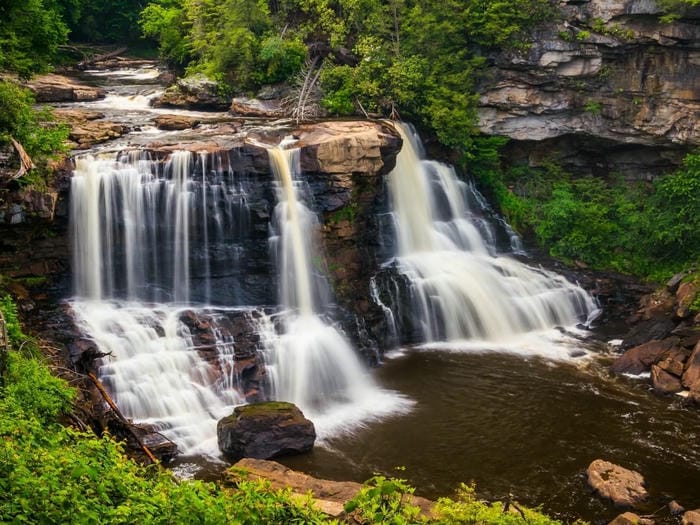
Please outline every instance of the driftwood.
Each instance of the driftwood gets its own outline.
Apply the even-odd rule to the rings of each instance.
[[[13,138],[11,138],[11,141],[20,158],[20,168],[16,174],[10,178],[14,179],[13,180],[21,177],[29,171],[35,168],[35,165],[32,160],[26,152],[21,144]]]
[[[87,375],[94,384],[104,399],[110,407],[116,416],[130,431],[133,437],[149,459],[155,464],[158,464],[158,461],[147,446],[143,442],[133,429],[133,424],[126,419],[121,412],[97,377],[91,372]]]
[[[111,52],[104,54],[94,56],[88,59],[82,61],[78,64],[78,68],[83,69],[87,68],[89,66],[101,61],[118,56],[128,49],[126,47],[122,47]]]

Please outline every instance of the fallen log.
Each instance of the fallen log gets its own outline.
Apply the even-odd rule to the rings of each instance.
[[[133,424],[126,419],[121,412],[97,377],[91,372],[87,374],[88,376],[94,384],[104,399],[110,407],[116,416],[129,430],[136,441],[146,455],[154,464],[158,464],[158,461],[147,446],[143,442],[133,429]]]
[[[80,69],[84,69],[91,65],[104,60],[115,57],[121,54],[127,50],[127,47],[122,47],[110,52],[105,54],[93,56],[94,57],[79,62],[77,67]]]
[[[24,175],[29,171],[35,168],[35,165],[30,157],[26,152],[23,147],[18,141],[11,137],[11,141],[14,147],[18,154],[20,161],[20,168],[16,174],[12,176],[12,180],[16,180]]]

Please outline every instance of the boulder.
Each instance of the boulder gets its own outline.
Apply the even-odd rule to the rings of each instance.
[[[682,525],[700,525],[700,508],[694,510],[688,511],[683,514]]]
[[[612,371],[619,374],[624,373],[632,374],[636,375],[648,371],[653,363],[655,364],[667,356],[669,352],[678,342],[677,338],[672,337],[661,341],[655,340],[630,349],[621,356],[615,360],[611,366]]]
[[[695,347],[686,364],[684,374],[683,372],[682,381],[683,385],[693,391],[695,390],[700,391],[700,342]]]
[[[653,525],[654,521],[652,520],[643,518],[636,514],[631,512],[626,512],[619,515],[611,521],[608,525]]]
[[[111,121],[103,120],[104,114],[98,111],[74,109],[59,109],[54,112],[57,120],[67,123],[70,127],[69,139],[74,142],[77,149],[85,149],[101,143],[121,137],[127,130],[125,126]]]
[[[645,501],[649,495],[644,487],[645,481],[640,473],[603,460],[597,459],[592,462],[587,469],[588,483],[600,497],[611,500],[616,506],[633,507]]]
[[[214,81],[202,75],[196,75],[178,80],[174,85],[169,87],[161,96],[153,100],[152,105],[155,107],[174,107],[186,109],[195,109],[209,111],[224,111],[228,108],[229,104],[228,100],[220,94],[218,84]]]
[[[397,132],[390,126],[378,122],[360,121],[328,121],[302,126],[298,129],[302,170],[331,174],[360,173],[371,175],[387,172],[393,168],[396,153],[400,150],[401,140]]]
[[[231,106],[229,111],[233,114],[239,116],[270,118],[279,118],[285,116],[286,113],[280,100],[271,99],[263,100],[254,98],[238,97],[232,100]]]
[[[658,366],[656,365],[652,365],[651,372],[651,377],[654,390],[659,393],[666,394],[674,394],[683,390],[680,378],[677,376],[667,372]]]
[[[681,319],[685,318],[691,315],[691,305],[700,290],[700,284],[695,281],[690,281],[681,283],[676,293],[676,306],[675,315]]]
[[[193,117],[167,114],[168,115],[160,115],[154,119],[155,124],[158,129],[169,131],[191,129],[196,127],[200,124],[200,120]]]
[[[107,95],[104,89],[81,84],[78,82],[65,76],[53,74],[39,76],[27,83],[27,87],[33,92],[37,102],[45,103],[60,102],[74,102],[91,101],[103,98]]]
[[[672,516],[675,516],[683,514],[686,510],[682,505],[675,500],[671,500],[673,501],[669,502],[668,507],[669,511]]]
[[[675,328],[677,324],[668,318],[653,318],[646,319],[634,326],[624,337],[622,347],[626,349],[638,346],[653,340],[661,340],[668,336]]]
[[[217,427],[218,447],[226,454],[234,458],[247,457],[261,459],[267,459],[280,456],[306,452],[312,449],[316,436],[314,425],[294,404],[285,402],[264,402],[236,407],[232,415],[219,420]]]

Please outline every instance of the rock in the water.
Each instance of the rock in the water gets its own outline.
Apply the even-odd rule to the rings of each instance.
[[[285,115],[284,108],[279,100],[267,100],[253,99],[245,97],[233,98],[230,111],[234,115],[254,117],[273,118],[281,117]]]
[[[685,512],[685,508],[675,500],[672,500],[668,505],[668,507],[670,514],[674,516],[682,514]]]
[[[653,520],[644,520],[638,515],[634,513],[630,512],[626,512],[619,515],[612,520],[608,525],[643,525],[651,521],[653,524]]]
[[[190,129],[196,127],[200,124],[200,120],[195,118],[179,115],[169,115],[162,115],[155,118],[155,124],[158,129],[169,131]]]
[[[611,366],[611,370],[616,373],[640,374],[649,370],[652,364],[654,364],[665,358],[668,353],[678,342],[678,338],[669,338],[661,341],[655,340],[636,347],[629,350],[613,362]]]
[[[316,435],[314,426],[294,404],[285,402],[265,402],[236,407],[232,415],[219,420],[217,427],[218,447],[226,454],[235,458],[249,457],[250,458],[267,459],[279,456],[307,452],[313,447]]]
[[[228,100],[219,94],[219,87],[216,82],[202,75],[197,75],[178,80],[176,84],[170,87],[158,98],[153,101],[154,107],[174,107],[190,109],[197,109],[209,111],[222,111],[227,109],[229,105]]]
[[[682,525],[700,525],[700,509],[697,509],[685,512],[682,519]]]
[[[679,392],[683,389],[680,378],[662,369],[660,366],[652,365],[651,374],[652,383],[655,391],[664,394],[673,394]]]
[[[644,478],[640,473],[603,460],[597,459],[592,462],[587,469],[588,483],[601,497],[612,500],[616,506],[633,507],[646,500],[648,495],[644,485]]]
[[[34,94],[37,102],[70,102],[93,101],[105,97],[106,93],[105,89],[88,86],[81,84],[72,79],[64,76],[52,74],[37,77],[26,85]]]
[[[127,131],[125,127],[120,124],[110,121],[104,120],[104,114],[96,111],[76,109],[59,109],[54,112],[57,120],[67,123],[71,129],[69,135],[70,140],[74,142],[77,149],[85,149],[101,143],[121,137]]]

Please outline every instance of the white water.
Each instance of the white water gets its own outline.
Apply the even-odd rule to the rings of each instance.
[[[426,342],[470,340],[504,342],[530,332],[545,332],[556,326],[574,326],[598,311],[596,304],[584,290],[555,273],[526,265],[508,256],[498,255],[493,238],[469,208],[467,197],[472,189],[457,177],[452,167],[436,162],[421,159],[419,139],[406,126],[397,125],[404,142],[395,167],[389,177],[390,194],[394,211],[398,243],[397,269],[409,279],[414,310]],[[519,250],[519,245],[511,240],[511,246]]]
[[[323,320],[319,314],[314,296],[323,295],[313,287],[323,287],[322,279],[315,277],[310,262],[313,254],[318,254],[312,243],[316,221],[314,215],[298,198],[298,183],[294,180],[298,170],[298,149],[284,149],[285,142],[280,147],[267,149],[278,183],[278,203],[275,210],[275,225],[277,232],[271,239],[271,244],[277,252],[280,280],[280,298],[283,308],[283,333],[279,337],[270,326],[267,331],[266,356],[273,399],[294,402],[314,423],[320,439],[389,414],[407,410],[411,402],[397,395],[380,389],[371,378],[348,342],[336,328]]]
[[[232,305],[221,301],[223,290],[212,290],[212,274],[229,272],[237,264],[242,248],[234,241],[245,236],[243,225],[248,221],[247,195],[239,179],[234,180],[228,157],[182,151],[172,153],[166,161],[157,161],[142,153],[78,157],[72,182],[71,213],[75,297],[71,303],[78,325],[107,356],[100,361],[99,376],[126,417],[152,426],[177,444],[182,454],[217,456],[216,422],[245,400],[242,394],[243,383],[235,372],[237,340],[222,334],[217,316],[225,318]],[[311,269],[314,252],[312,233],[317,226],[316,216],[297,199],[296,153],[279,149],[270,152],[278,182],[278,199],[273,222],[276,232],[269,240],[279,262],[281,312],[270,318],[261,311],[248,318],[248,325],[258,333],[267,363],[270,397],[296,402],[315,423],[320,439],[410,406],[404,398],[377,388],[346,339],[318,314],[324,303],[324,280]],[[189,326],[204,319],[207,344],[192,335]],[[215,292],[220,306],[209,305]]]

